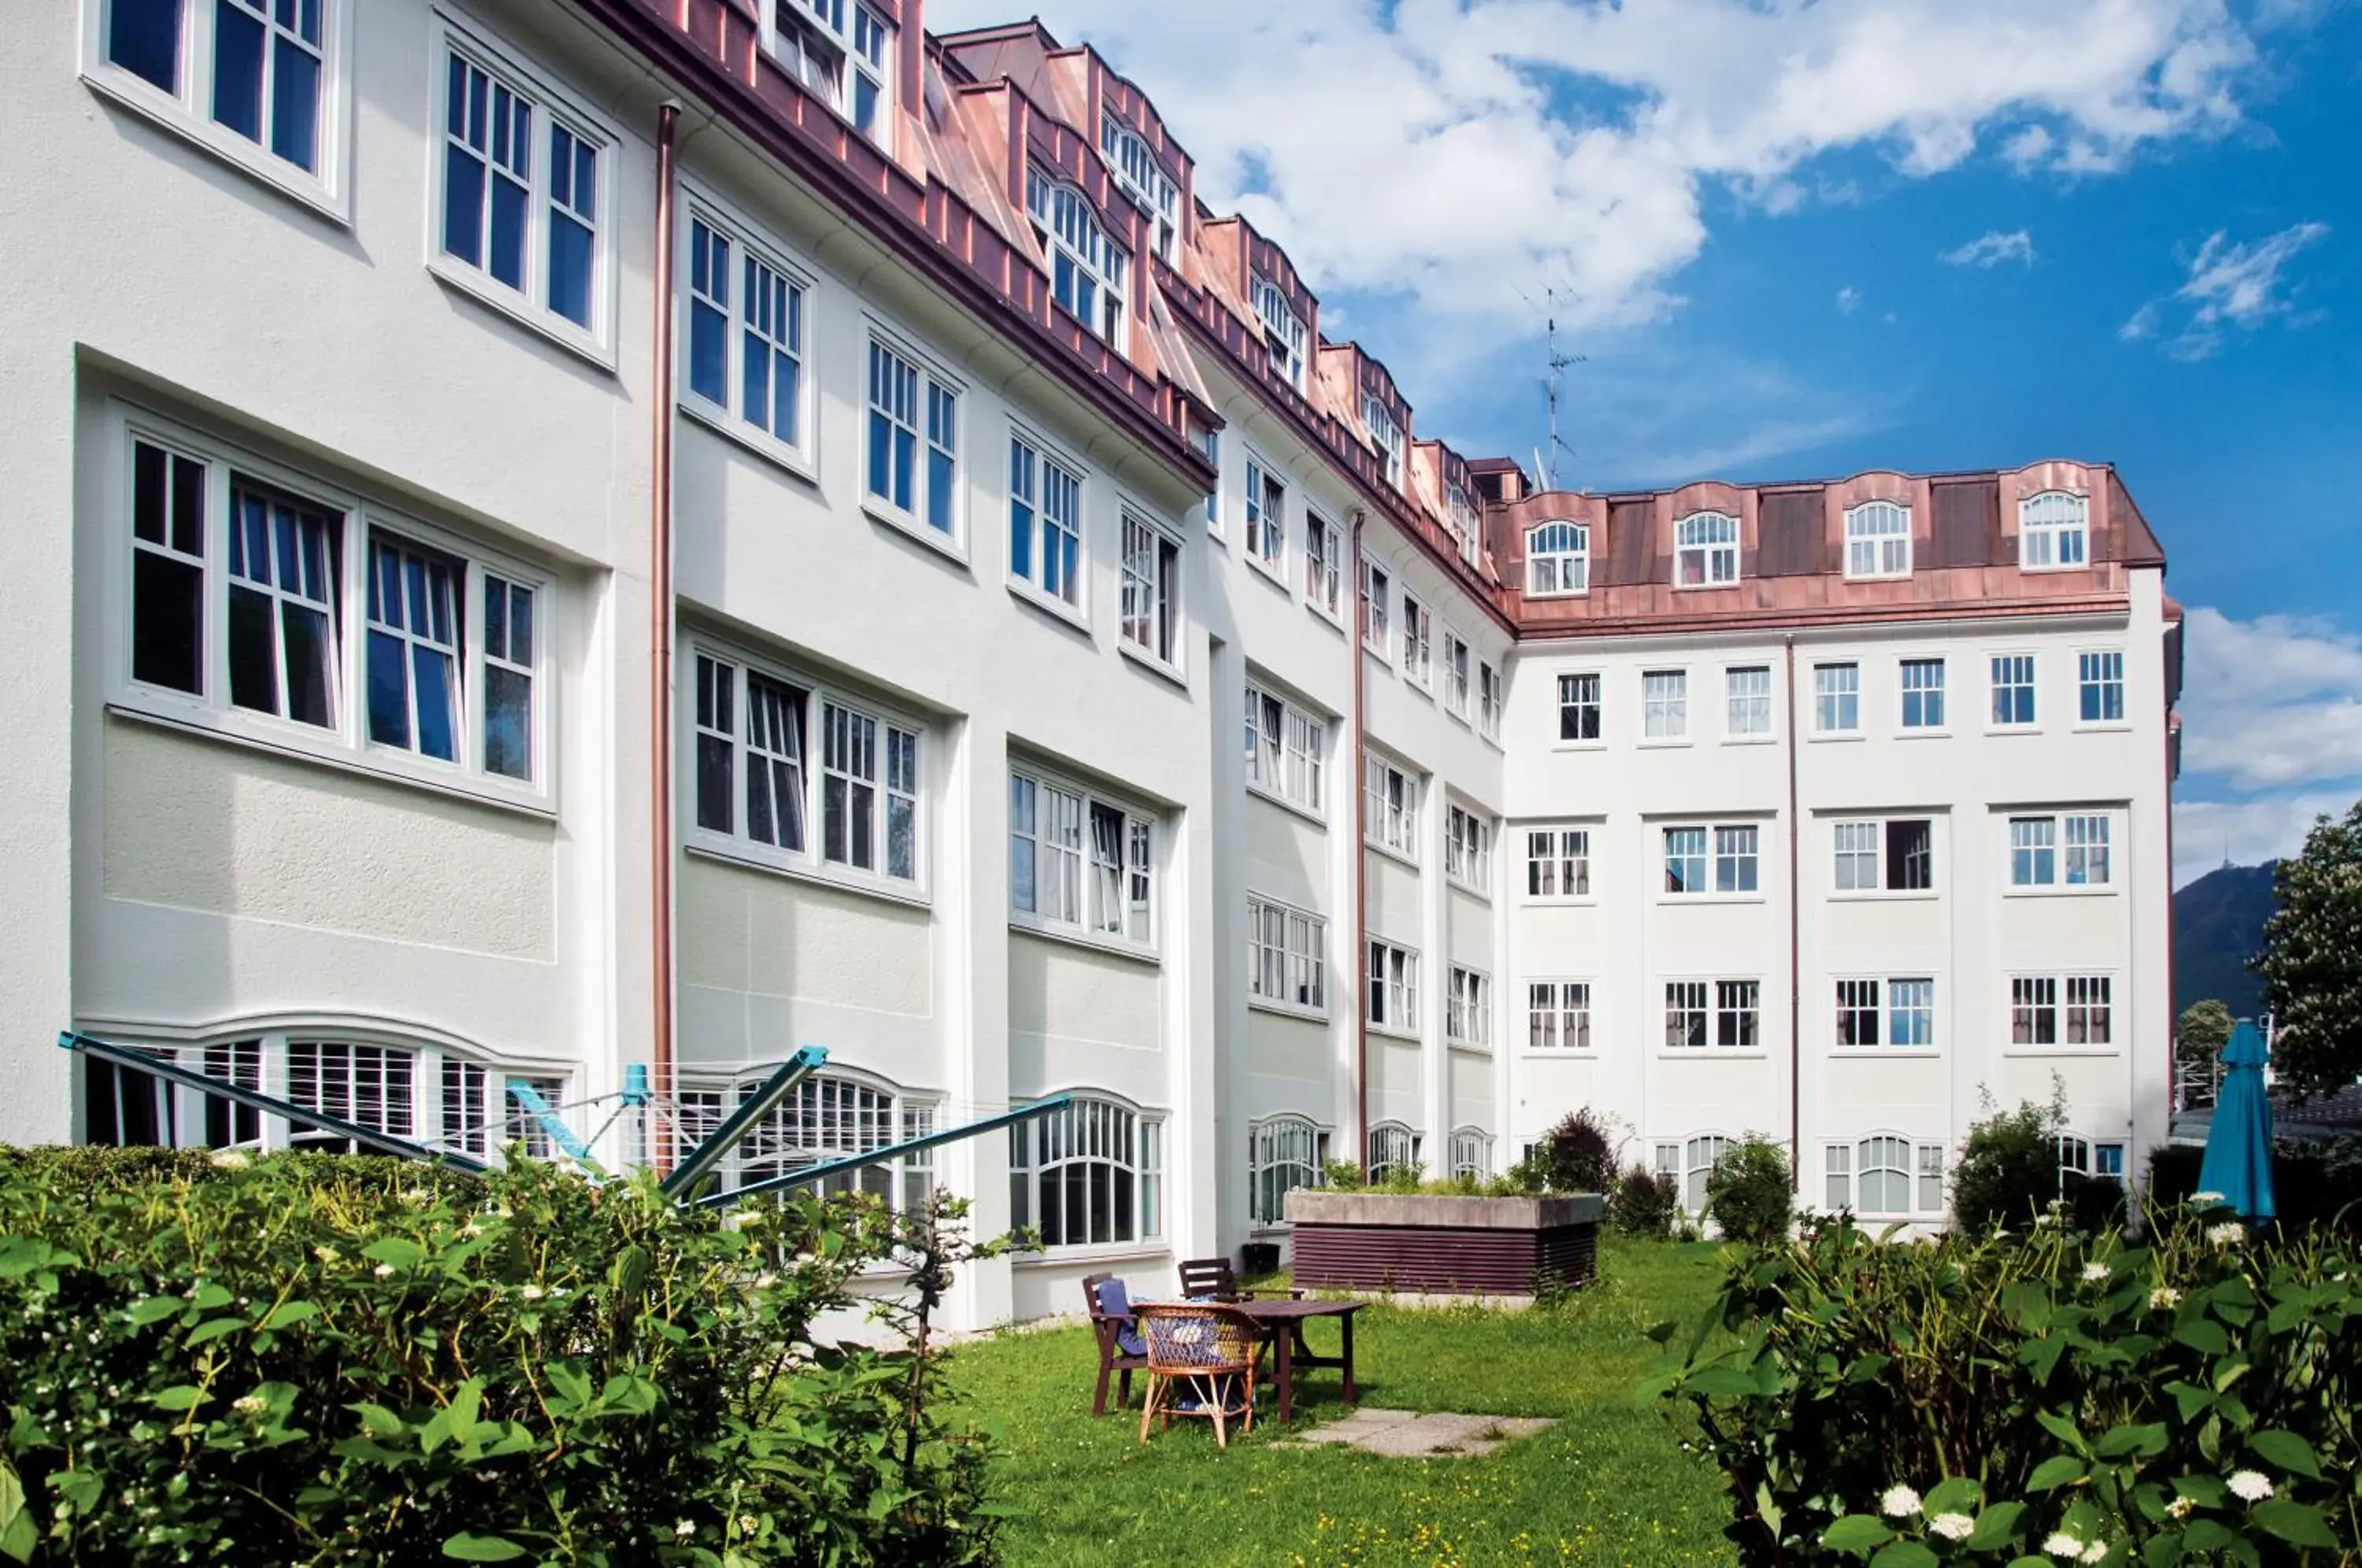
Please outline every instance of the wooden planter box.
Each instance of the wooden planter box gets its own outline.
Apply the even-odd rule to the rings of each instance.
[[[1292,1283],[1307,1289],[1376,1290],[1451,1295],[1534,1295],[1540,1280],[1569,1289],[1589,1284],[1595,1266],[1597,1228],[1605,1208],[1600,1195],[1502,1198],[1341,1192],[1300,1187],[1287,1194],[1286,1214],[1293,1228]]]

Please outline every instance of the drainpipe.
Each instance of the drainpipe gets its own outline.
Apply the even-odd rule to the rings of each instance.
[[[1350,834],[1353,867],[1355,949],[1352,957],[1354,1007],[1357,1038],[1355,1081],[1357,1141],[1365,1181],[1369,1176],[1369,1075],[1367,869],[1365,834],[1367,752],[1364,712],[1365,653],[1363,647],[1367,611],[1363,588],[1363,545],[1365,512],[1357,506],[1352,514],[1351,554],[1356,580],[1355,593],[1356,614],[1349,639],[1352,668],[1352,773],[1348,785],[1352,806]]]
[[[649,675],[651,686],[650,764],[653,1030],[652,1047],[654,1088],[660,1096],[673,1096],[675,1047],[673,646],[675,614],[673,568],[674,293],[676,143],[680,105],[668,99],[659,109],[657,136],[657,188],[651,413],[650,621]],[[659,1174],[669,1172],[673,1155],[671,1125],[661,1116],[654,1120],[653,1162]]]
[[[1790,949],[1791,1120],[1791,1191],[1801,1192],[1801,1026],[1800,840],[1794,636],[1790,633],[1783,637],[1786,690],[1787,819]]]

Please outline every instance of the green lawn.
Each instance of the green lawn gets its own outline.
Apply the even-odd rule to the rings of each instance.
[[[1714,1246],[1604,1242],[1601,1281],[1561,1308],[1530,1311],[1365,1309],[1355,1332],[1361,1401],[1374,1406],[1557,1418],[1550,1430],[1482,1458],[1397,1460],[1336,1449],[1272,1447],[1286,1431],[1273,1419],[1220,1452],[1205,1421],[1181,1421],[1140,1445],[1137,1380],[1130,1415],[1088,1416],[1095,1356],[1085,1327],[1000,1336],[956,1351],[950,1377],[974,1415],[997,1431],[999,1498],[1017,1509],[1005,1539],[1011,1567],[1129,1568],[1132,1563],[1265,1564],[1728,1563],[1719,1474],[1681,1448],[1660,1413],[1635,1402],[1635,1388],[1656,1348],[1644,1330],[1668,1317],[1688,1321],[1705,1305],[1720,1275]],[[1299,1430],[1341,1413],[1338,1374],[1315,1373],[1296,1409]],[[1314,1325],[1315,1347],[1333,1347],[1333,1326]]]

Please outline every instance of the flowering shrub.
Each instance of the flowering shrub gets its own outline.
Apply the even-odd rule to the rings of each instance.
[[[978,1562],[990,1557],[995,1518],[981,1500],[981,1449],[942,1425],[930,1357],[820,1342],[814,1319],[848,1304],[852,1277],[889,1255],[911,1267],[916,1306],[933,1307],[960,1251],[928,1217],[900,1220],[860,1200],[767,1204],[728,1215],[680,1209],[643,1180],[594,1186],[535,1162],[478,1179],[386,1159],[72,1150],[0,1153],[0,1405],[8,1419],[0,1475],[0,1555],[46,1562],[414,1564],[446,1560],[600,1564]]]
[[[1734,1519],[1727,1531],[1749,1563],[1872,1561],[1877,1568],[1915,1568],[1951,1561],[2075,1563],[2293,1561],[2308,1548],[2330,1562],[2362,1554],[2362,1441],[2352,1415],[2362,1394],[2362,1297],[2352,1256],[2315,1240],[2262,1249],[2222,1209],[2155,1213],[2147,1244],[2048,1224],[2021,1233],[1904,1243],[1835,1222],[1797,1244],[1760,1250],[1735,1263],[1716,1309],[1658,1366],[1653,1384],[1689,1438],[1727,1474]]]

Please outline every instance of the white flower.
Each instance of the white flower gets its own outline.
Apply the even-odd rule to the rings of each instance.
[[[547,1294],[546,1290],[538,1285],[527,1284],[521,1288],[520,1293],[521,1297],[528,1302],[542,1300]]]
[[[2058,1215],[2054,1213],[2045,1213],[2035,1218],[2034,1223],[2038,1227],[2056,1227],[2059,1222]]]
[[[267,1408],[266,1401],[259,1396],[249,1395],[233,1401],[233,1409],[240,1415],[251,1418],[262,1414]]]
[[[685,1539],[693,1535],[696,1529],[694,1522],[686,1518],[678,1521],[675,1527],[676,1537]]]
[[[2099,1282],[2107,1280],[2111,1275],[2112,1271],[2106,1264],[2094,1261],[2086,1264],[2082,1270],[2082,1278],[2088,1282]]]
[[[2240,1470],[2229,1478],[2228,1485],[2231,1491],[2242,1500],[2252,1503],[2270,1497],[2275,1490],[2270,1480],[2261,1474],[2251,1470]]]
[[[2043,1549],[2046,1554],[2078,1561],[2085,1549],[2085,1543],[2076,1537],[2064,1531],[2052,1533],[2045,1541]]]
[[[759,1211],[749,1209],[736,1210],[726,1216],[723,1223],[723,1229],[734,1232],[742,1231],[756,1223],[760,1218]]]
[[[2153,1309],[2170,1309],[2178,1306],[2182,1298],[2181,1292],[2171,1286],[2160,1285],[2153,1288],[2149,1297],[2149,1304]]]
[[[379,1277],[385,1277],[392,1275],[397,1271],[390,1263],[380,1263],[372,1272]]]
[[[1952,1541],[1963,1541],[1975,1530],[1975,1521],[1969,1516],[1956,1512],[1946,1512],[1936,1516],[1928,1522],[1931,1532]]]
[[[2240,1221],[2227,1221],[2207,1227],[2205,1233],[2206,1239],[2216,1247],[2225,1247],[2237,1244],[2245,1240],[2246,1235],[2246,1227]]]
[[[483,1234],[482,1227],[475,1221],[471,1220],[460,1228],[459,1234],[468,1238],[475,1238]]]
[[[2087,1546],[2081,1556],[2080,1562],[2084,1564],[2097,1564],[2105,1561],[2109,1553],[2110,1549],[2107,1543],[2103,1541],[2094,1541]]]
[[[1886,1517],[1899,1518],[1917,1513],[1922,1508],[1921,1496],[1907,1485],[1898,1484],[1889,1488],[1881,1498],[1881,1513]]]
[[[2190,1201],[2192,1206],[2203,1208],[2218,1206],[2226,1203],[2225,1196],[2220,1192],[2211,1191],[2201,1191],[2192,1194]]]
[[[767,1290],[776,1286],[778,1282],[777,1275],[769,1272],[765,1272],[757,1276],[754,1282],[755,1288],[758,1290]]]
[[[248,1156],[241,1151],[230,1149],[213,1152],[210,1157],[212,1164],[220,1168],[237,1170],[247,1168],[250,1163]]]
[[[2171,1518],[2180,1519],[2186,1517],[2192,1511],[2193,1502],[2188,1496],[2177,1495],[2167,1506],[2167,1512]]]

